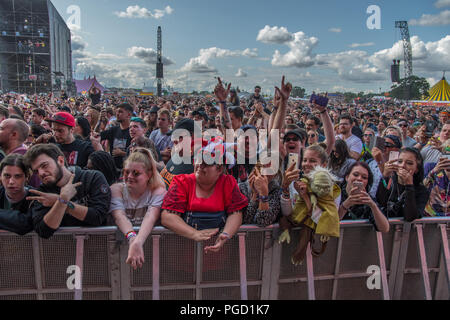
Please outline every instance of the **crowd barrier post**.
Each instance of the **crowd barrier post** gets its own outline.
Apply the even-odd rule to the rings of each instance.
[[[337,251],[335,265],[333,284],[332,291],[332,300],[336,300],[337,296],[338,281],[338,277],[337,277],[339,273],[341,260],[342,254],[342,248],[344,232],[344,228],[340,228],[340,234],[338,240]]]
[[[153,264],[152,273],[152,299],[155,300],[159,300],[160,298],[160,241],[161,235],[157,234],[156,235],[152,235],[152,246],[153,244],[152,253],[152,266]]]
[[[33,256],[34,270],[35,282],[37,290],[37,298],[38,300],[42,300],[44,299],[42,291],[43,288],[42,283],[42,264],[40,252],[40,244],[39,237],[37,234],[33,234],[32,237],[32,244]]]
[[[240,278],[240,282],[241,300],[248,300],[247,276],[246,257],[246,242],[245,244],[246,237],[246,233],[244,232],[240,232],[239,234],[238,232],[239,244],[239,252]]]
[[[381,232],[376,231],[377,243],[378,254],[379,258],[381,278],[381,282],[383,293],[383,299],[386,300],[390,300],[389,290],[387,277],[387,273],[386,266],[384,249],[383,240],[383,236]]]
[[[281,261],[282,247],[282,246],[276,239],[273,246],[272,250],[271,273],[270,290],[269,299],[272,300],[278,300],[279,282]]]
[[[395,279],[395,284],[393,290],[393,300],[399,300],[401,299],[403,284],[404,272],[406,264],[406,260],[408,248],[410,234],[411,226],[411,222],[404,222],[402,231],[399,251],[397,268],[394,270],[395,274],[393,275]]]
[[[270,300],[270,295],[272,270],[273,252],[274,240],[273,235],[274,229],[270,230],[264,230],[264,246],[262,264],[262,277],[261,296],[261,300]]]
[[[87,237],[86,235],[74,235],[74,236],[76,240],[76,265],[80,271],[79,276],[80,274],[80,278],[79,280],[80,286],[75,288],[74,293],[74,300],[82,300],[83,294],[83,275],[84,247],[84,242]]]
[[[116,234],[108,234],[107,237],[108,256],[110,272],[111,294],[111,300],[121,300],[121,285],[120,252],[120,242],[116,238]]]
[[[131,300],[131,270],[130,265],[125,262],[128,256],[128,244],[126,240],[123,241],[120,241],[119,258],[120,256],[120,272],[121,278],[120,282],[121,294],[121,300]],[[116,232],[117,237],[118,232]]]
[[[423,225],[421,224],[416,224],[415,227],[416,227],[417,237],[418,252],[421,269],[423,285],[424,285],[424,296],[426,300],[432,300],[430,283],[428,266],[423,235]]]
[[[203,243],[201,242],[197,242],[196,245],[196,275],[195,279],[196,285],[196,290],[195,294],[196,300],[202,300],[202,291],[201,284],[202,280],[203,264]]]
[[[315,293],[314,272],[313,267],[313,259],[311,251],[312,251],[311,244],[311,242],[308,242],[306,254],[307,272],[308,293],[308,299],[311,300],[316,300]]]
[[[388,287],[389,285],[389,295],[392,300],[393,298],[397,272],[398,268],[399,257],[401,244],[402,240],[402,234],[403,226],[398,224],[394,225],[391,225],[391,228],[394,228],[394,237],[392,245],[391,260]]]
[[[447,287],[449,295],[450,293],[450,259],[449,240],[447,230],[447,225],[445,224],[439,224],[438,227],[440,230],[441,240],[442,250],[440,267],[441,265],[441,270],[444,269],[445,278],[447,281]],[[439,273],[442,274],[442,272]]]

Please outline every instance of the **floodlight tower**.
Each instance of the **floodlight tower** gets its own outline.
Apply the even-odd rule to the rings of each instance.
[[[162,33],[161,28],[162,27],[158,26],[157,35],[157,58],[156,69],[157,89],[157,96],[161,98],[162,92],[162,85],[163,73],[162,52]]]
[[[406,80],[407,79],[413,75],[412,68],[412,48],[410,38],[408,25],[407,21],[395,21],[395,28],[400,28],[403,43],[404,53],[405,76]],[[409,80],[407,85],[406,92],[406,97],[408,101],[409,99],[410,93],[410,89]]]
[[[412,48],[410,40],[409,30],[407,21],[396,21],[395,23],[395,27],[400,29],[403,42],[404,53],[405,67],[405,78],[407,78],[413,75],[412,68]]]

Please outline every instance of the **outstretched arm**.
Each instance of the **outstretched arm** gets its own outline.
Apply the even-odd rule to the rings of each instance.
[[[220,116],[222,120],[222,124],[225,129],[231,129],[232,127],[229,113],[226,107],[226,101],[230,91],[231,85],[231,83],[229,83],[227,89],[225,89],[220,78],[218,78],[218,83],[215,88],[214,92],[217,100],[220,106]]]

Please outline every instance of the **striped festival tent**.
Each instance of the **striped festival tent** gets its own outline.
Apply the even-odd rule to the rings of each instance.
[[[450,86],[448,82],[446,80],[444,75],[443,78],[435,85],[430,89],[429,94],[428,101],[450,101]]]

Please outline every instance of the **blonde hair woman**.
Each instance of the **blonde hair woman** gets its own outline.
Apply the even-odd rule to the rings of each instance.
[[[125,182],[115,184],[111,186],[112,196],[110,210],[116,224],[126,237],[129,243],[128,257],[126,261],[135,269],[142,266],[144,259],[143,245],[151,232],[156,222],[160,217],[160,210],[166,191],[164,183],[156,167],[156,163],[149,150],[142,148],[136,148],[124,162],[123,177]],[[140,226],[140,230],[138,234],[133,230],[133,226]]]

